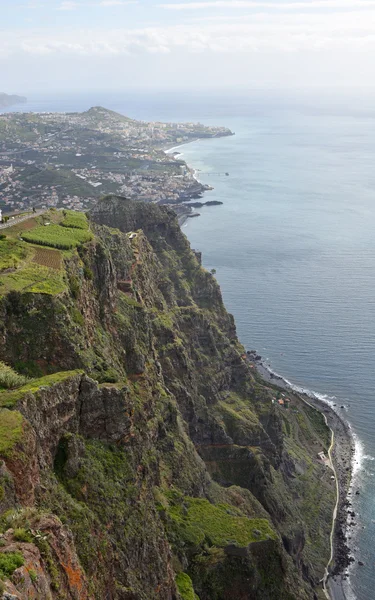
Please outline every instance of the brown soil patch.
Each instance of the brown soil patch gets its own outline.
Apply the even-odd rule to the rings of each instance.
[[[55,250],[39,247],[35,248],[35,252],[34,257],[32,261],[43,266],[59,270],[61,267],[61,251]]]
[[[36,220],[34,219],[29,219],[19,224],[17,227],[20,231],[26,231],[34,228],[37,224]]]
[[[8,228],[7,228],[3,230],[5,234],[14,237],[19,235],[23,232],[32,229],[38,225],[38,224],[35,218],[30,218],[20,223],[16,223]]]

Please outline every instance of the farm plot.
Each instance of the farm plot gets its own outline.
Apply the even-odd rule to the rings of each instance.
[[[46,267],[59,270],[61,267],[61,254],[58,250],[54,250],[40,247],[36,247],[34,255],[33,262]]]
[[[67,227],[75,228],[84,230],[88,230],[88,221],[86,215],[83,213],[71,210],[63,210],[64,219],[61,223],[62,226]]]
[[[48,226],[39,226],[29,232],[25,232],[22,237],[25,241],[40,245],[59,249],[68,250],[73,248],[92,239],[92,234],[87,230],[85,230],[74,228],[63,227],[59,225],[52,224]]]

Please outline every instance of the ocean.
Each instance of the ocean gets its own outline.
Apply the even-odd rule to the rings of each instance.
[[[357,441],[357,452],[354,470],[353,491],[359,490],[361,495],[353,497],[357,526],[351,530],[349,542],[357,561],[350,569],[347,599],[368,600],[374,597],[375,475],[375,397],[373,377],[375,341],[375,113],[371,97],[344,93],[337,94],[276,94],[272,91],[191,93],[93,93],[82,95],[30,96],[28,104],[14,108],[38,111],[64,111],[83,110],[99,104],[135,118],[147,120],[192,121],[228,126],[237,134],[233,137],[195,142],[180,148],[184,159],[197,170],[197,178],[215,187],[204,199],[222,201],[224,205],[199,208],[200,217],[186,221],[184,231],[193,247],[203,252],[204,267],[216,270],[226,306],[235,316],[239,337],[247,349],[256,349],[267,361],[271,368],[294,384],[317,393],[331,403],[349,422]]]

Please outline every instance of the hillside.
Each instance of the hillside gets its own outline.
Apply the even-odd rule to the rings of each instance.
[[[17,104],[22,103],[24,103],[28,100],[24,97],[15,95],[9,95],[4,93],[0,93],[0,108],[4,108]]]
[[[83,213],[53,211],[8,230],[0,241],[0,418],[0,587],[17,599],[222,600],[309,600],[324,598],[319,583],[329,558],[329,537],[335,493],[325,466],[315,457],[329,445],[329,432],[321,415],[292,396],[289,409],[278,405],[279,391],[255,374],[237,337],[233,317],[226,312],[216,279],[201,267],[199,255],[192,251],[171,209],[112,196],[100,200],[87,219]]]

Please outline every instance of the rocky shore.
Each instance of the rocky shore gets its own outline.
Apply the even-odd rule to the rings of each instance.
[[[347,544],[347,537],[348,529],[355,525],[355,514],[352,510],[349,498],[349,490],[351,481],[352,465],[353,456],[355,451],[354,442],[349,425],[330,405],[312,394],[301,393],[295,390],[281,377],[271,372],[264,363],[261,356],[254,351],[248,351],[249,360],[255,365],[257,371],[265,381],[277,386],[312,406],[324,414],[327,424],[334,433],[334,445],[331,455],[337,478],[339,494],[337,513],[334,526],[333,549],[333,559],[328,568],[329,574],[327,580],[327,586],[332,600],[347,600],[343,585],[347,576],[347,569],[354,560],[350,553],[351,551]]]

